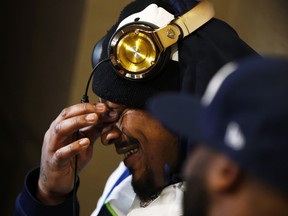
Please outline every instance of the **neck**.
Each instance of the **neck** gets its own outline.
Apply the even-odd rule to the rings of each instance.
[[[212,200],[211,207],[209,212],[209,216],[253,216],[257,215],[266,216],[288,216],[288,199],[272,189],[271,189],[265,185],[264,187],[260,186],[260,188],[258,184],[250,187],[242,188],[238,191],[234,191],[223,196],[223,195],[213,197]]]

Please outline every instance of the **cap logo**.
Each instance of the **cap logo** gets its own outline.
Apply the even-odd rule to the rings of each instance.
[[[244,148],[245,144],[245,138],[238,123],[234,122],[230,122],[227,127],[226,132],[224,139],[225,144],[230,147],[234,150],[238,151]]]

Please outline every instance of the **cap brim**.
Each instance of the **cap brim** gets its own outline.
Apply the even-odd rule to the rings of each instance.
[[[200,138],[199,129],[197,125],[198,117],[203,107],[202,107],[200,99],[187,94],[168,93],[166,94],[162,94],[158,96],[152,98],[148,103],[147,107],[150,114],[160,121],[166,128],[179,135],[187,138],[196,140]]]

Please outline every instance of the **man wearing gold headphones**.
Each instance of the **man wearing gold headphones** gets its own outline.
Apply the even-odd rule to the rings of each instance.
[[[86,97],[82,98],[85,103],[74,105],[64,109],[51,125],[46,133],[43,144],[40,168],[31,171],[27,176],[24,189],[17,199],[16,204],[15,215],[79,215],[79,207],[75,195],[79,181],[74,171],[80,172],[88,163],[92,156],[93,142],[99,138],[104,145],[114,144],[117,154],[122,154],[124,158],[118,167],[108,180],[107,184],[95,210],[91,215],[182,215],[182,197],[184,189],[184,184],[180,175],[181,166],[188,152],[185,147],[185,140],[168,131],[156,120],[149,115],[146,110],[146,101],[154,95],[169,91],[178,92],[182,91],[199,97],[203,94],[210,79],[219,68],[226,63],[250,55],[256,55],[255,51],[239,38],[236,32],[224,22],[214,18],[214,11],[212,6],[208,1],[160,0],[138,0],[130,3],[122,11],[117,22],[96,46],[93,52],[93,77],[92,84],[94,93],[102,100],[96,103],[88,103]]]

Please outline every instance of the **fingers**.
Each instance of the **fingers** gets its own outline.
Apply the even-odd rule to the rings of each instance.
[[[89,126],[97,123],[99,119],[98,115],[95,113],[91,113],[83,115],[68,118],[63,120],[56,123],[52,126],[52,130],[56,136],[62,136],[66,134],[73,133],[80,129],[81,128]]]
[[[125,107],[126,106],[118,104],[108,101],[106,101],[105,104],[111,109],[118,112],[118,113],[122,113],[124,111]]]
[[[52,164],[57,167],[62,166],[64,162],[69,162],[69,159],[83,150],[89,147],[90,143],[95,141],[100,136],[103,129],[108,125],[114,125],[113,123],[117,121],[122,110],[121,106],[111,103],[106,102],[104,103],[100,103],[92,104],[88,103],[78,104],[65,108],[51,125],[45,135],[42,149],[43,161],[48,160],[52,160]],[[109,143],[108,139],[112,139],[116,138],[118,132],[116,130],[113,136],[107,134],[108,137],[106,142]],[[89,160],[90,155],[84,159]],[[78,136],[74,137],[77,132]]]
[[[84,103],[80,103],[82,104],[77,104],[63,109],[59,116],[57,117],[55,121],[58,122],[64,119],[70,118],[73,117],[90,113],[95,113],[98,115],[104,114],[108,110],[106,106],[103,104],[96,104]]]
[[[88,138],[83,138],[63,147],[59,149],[55,152],[53,160],[55,164],[60,165],[60,166],[67,162],[67,159],[71,158],[85,150],[89,147],[90,141]]]
[[[59,122],[63,121],[63,120],[83,115],[93,114],[93,113],[97,115],[97,123],[110,122],[116,121],[120,114],[123,109],[121,108],[122,106],[114,104],[110,102],[105,102],[107,103],[98,103],[94,104],[86,103],[77,104],[63,109],[59,116],[56,118],[55,123],[56,124]],[[86,121],[87,120],[91,120],[93,124],[93,122],[95,117],[96,116],[92,115],[87,117]],[[74,121],[77,122],[77,119]]]
[[[50,139],[49,143],[55,143],[64,145],[72,142],[72,134],[77,131],[87,127],[90,127],[94,125],[98,127],[99,131],[101,131],[103,127],[106,123],[116,122],[119,116],[118,111],[112,110],[104,103],[91,104],[87,103],[83,104],[77,104],[64,109],[63,110],[53,123],[52,123],[48,132]],[[95,135],[97,132],[94,127]],[[70,140],[66,138],[70,136]],[[54,146],[58,148],[62,146]]]

